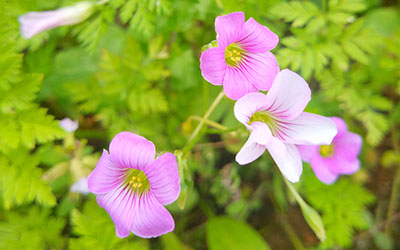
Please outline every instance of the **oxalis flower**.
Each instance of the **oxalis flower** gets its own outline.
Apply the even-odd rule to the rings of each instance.
[[[119,238],[127,237],[131,232],[136,235],[145,238],[156,237],[166,233],[171,232],[174,228],[174,219],[164,206],[175,201],[179,195],[180,191],[180,182],[176,158],[172,153],[166,153],[161,155],[155,160],[156,153],[154,144],[141,136],[128,132],[121,132],[115,136],[109,146],[110,154],[105,149],[96,167],[88,178],[88,185],[90,192],[97,194],[97,203],[109,213],[116,227],[116,233]]]
[[[269,51],[275,47],[279,40],[278,36],[268,29],[251,18],[245,22],[245,17],[243,12],[237,12],[222,16],[216,17],[215,26],[218,46],[205,50],[200,57],[202,75],[206,80],[214,85],[223,85],[225,94],[231,99],[236,100],[248,93],[260,90],[266,91],[270,88],[274,78],[279,71],[279,67],[275,56]]]
[[[71,25],[79,23],[83,21],[89,17],[93,13],[94,7],[93,9],[94,4],[89,2],[80,2],[72,6],[61,8],[56,10],[39,12],[30,12],[26,14],[19,17],[18,19],[21,25],[21,33],[24,38],[30,38],[41,32],[57,27],[67,25]]]
[[[335,124],[331,119],[321,116],[304,112],[303,111],[311,98],[311,92],[308,85],[302,77],[287,69],[285,69],[278,73],[269,92],[266,95],[262,93],[249,93],[236,102],[234,109],[235,117],[251,131],[249,138],[237,155],[235,160],[241,165],[250,163],[258,158],[267,149],[283,174],[289,181],[294,182],[298,181],[302,172],[302,162],[298,151],[295,144],[310,145],[330,144],[337,132]]]
[[[310,163],[312,168],[318,179],[327,184],[335,182],[339,175],[347,175],[352,174],[359,170],[360,166],[360,162],[358,158],[362,144],[362,138],[357,134],[347,131],[347,126],[343,119],[336,117],[331,118],[336,125],[338,132],[330,145],[312,146],[298,146],[301,157],[303,160]]]

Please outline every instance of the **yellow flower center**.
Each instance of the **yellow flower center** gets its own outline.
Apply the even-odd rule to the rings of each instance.
[[[148,180],[144,172],[140,170],[134,169],[130,169],[127,171],[127,175],[126,182],[131,190],[140,194],[146,192],[150,189],[150,185]]]
[[[325,158],[328,157],[332,156],[334,152],[334,148],[332,143],[331,145],[321,145],[319,149],[320,155]]]
[[[252,116],[249,121],[249,125],[254,122],[256,121],[265,123],[269,128],[271,131],[272,135],[274,135],[275,136],[278,132],[278,125],[277,120],[274,116],[269,113],[265,111],[259,111],[255,113]]]
[[[225,60],[228,66],[238,66],[238,63],[241,62],[245,53],[245,52],[238,44],[232,43],[225,49]]]

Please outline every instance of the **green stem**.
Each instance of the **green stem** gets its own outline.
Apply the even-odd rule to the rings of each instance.
[[[285,183],[288,187],[291,192],[296,200],[300,206],[300,207],[307,206],[309,205],[303,200],[303,199],[297,191],[289,181],[284,177],[283,178]]]
[[[203,127],[205,123],[208,119],[211,114],[218,104],[218,103],[223,99],[224,95],[223,89],[218,95],[216,98],[205,113],[201,120],[189,138],[188,143],[187,141],[186,145],[183,150],[182,149],[184,156],[187,152],[191,151],[190,150],[194,145],[194,140],[197,136]]]
[[[203,118],[198,116],[191,116],[187,119],[190,121],[191,120],[195,120],[200,122],[204,121],[203,122],[206,124],[219,130],[224,130],[222,131],[228,130],[228,127],[225,126],[213,121],[206,119]]]
[[[398,202],[400,194],[399,192],[400,186],[400,166],[397,166],[397,167],[393,183],[389,205],[386,217],[388,219],[392,217],[396,211],[396,209]],[[391,134],[393,147],[395,152],[398,154],[400,150],[399,151],[399,146],[398,144],[396,131],[395,127],[392,127]],[[390,233],[391,227],[391,223],[387,223],[385,227],[385,233],[389,235]]]

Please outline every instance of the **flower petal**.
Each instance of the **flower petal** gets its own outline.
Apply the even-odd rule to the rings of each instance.
[[[266,52],[275,48],[279,41],[279,37],[265,26],[260,24],[252,18],[251,18],[245,22],[245,37],[240,40],[239,42],[244,50],[254,53]]]
[[[237,100],[245,95],[245,94],[253,92],[257,92],[257,90],[252,84],[241,69],[237,67],[232,67],[228,66],[225,73],[223,85],[224,91],[227,96],[231,99],[233,100]]]
[[[268,111],[272,113],[278,117],[291,120],[297,117],[304,109],[310,100],[311,98],[311,91],[308,85],[303,78],[294,72],[287,69],[284,69],[278,73],[275,79],[271,88],[267,94],[268,102]]]
[[[173,231],[175,226],[174,221],[171,215],[166,208],[162,206],[152,192],[148,192],[140,197],[138,200],[137,209],[137,214],[134,218],[132,227],[131,229],[134,234],[143,238],[157,237],[163,234]]]
[[[302,162],[298,151],[295,145],[291,144],[282,143],[279,139],[273,137],[266,145],[268,150],[278,167],[282,173],[289,181],[294,182],[298,182],[300,178],[302,171]]]
[[[333,157],[325,159],[327,160],[327,164],[331,172],[337,174],[341,174],[348,175],[353,174],[359,170],[361,165],[359,160],[356,158],[352,160],[346,160],[339,156],[335,156]]]
[[[347,127],[346,123],[345,122],[342,118],[336,117],[331,117],[331,118],[336,125],[338,133],[338,135],[342,133],[342,132],[346,132],[348,130]]]
[[[128,132],[121,132],[114,137],[110,144],[110,155],[112,162],[121,167],[128,168],[133,168],[141,170],[148,165],[154,161],[155,157],[155,148],[154,144],[150,141],[141,136]]]
[[[257,112],[265,109],[267,104],[266,95],[261,93],[249,93],[244,96],[238,100],[235,104],[234,109],[234,114],[237,120],[243,124],[247,126],[251,117],[253,116],[253,114]]]
[[[236,160],[240,165],[244,165],[252,162],[258,158],[264,153],[266,148],[265,146],[272,136],[271,132],[266,124],[259,122],[255,122],[251,124],[252,131],[248,139],[239,152],[236,156]]]
[[[202,76],[209,82],[214,85],[222,85],[225,73],[227,67],[225,59],[225,50],[220,47],[216,47],[205,50],[200,57],[200,65]]]
[[[330,145],[337,132],[336,126],[333,121],[329,118],[309,113],[303,112],[296,119],[287,121],[280,122],[280,128],[279,136],[284,142],[289,143],[303,145]]]
[[[318,153],[319,146],[309,145],[297,145],[298,150],[303,161],[308,162],[310,162],[314,155]]]
[[[329,160],[328,162],[326,158],[321,157],[319,154],[315,154],[311,161],[311,166],[315,174],[319,180],[327,184],[331,184],[337,180],[338,176],[338,175],[332,172],[331,171],[328,166],[329,164]]]
[[[335,154],[341,157],[350,161],[351,161],[355,160],[360,152],[362,144],[362,138],[360,135],[350,132],[342,132],[342,133],[334,138],[334,146]]]
[[[154,162],[146,167],[144,171],[150,183],[151,191],[157,199],[162,205],[167,205],[175,201],[178,197],[180,193],[180,181],[177,162],[174,154],[170,153],[165,153],[157,158]]]
[[[245,58],[239,65],[240,70],[244,74],[246,78],[253,86],[259,90],[265,91],[270,89],[273,82],[280,69],[276,57],[270,52],[266,52],[262,53],[250,53],[246,54]]]
[[[117,166],[112,162],[110,157],[107,151],[103,150],[102,156],[100,158],[95,168],[89,176],[87,181],[88,183],[88,187],[91,192],[95,194],[101,194],[106,193],[114,189],[119,186],[122,182],[124,178],[124,169],[119,166]]]
[[[245,33],[245,17],[243,12],[235,12],[227,15],[222,16],[218,16],[215,21],[215,28],[217,36],[218,47],[222,47],[224,49],[230,44],[238,41],[244,37]]]
[[[114,223],[116,227],[116,235],[121,238],[127,237],[130,233],[132,226],[134,218],[140,216],[137,212],[137,198],[135,194],[131,191],[127,185],[120,185],[118,188],[105,194],[101,194],[97,196],[97,200],[98,204],[102,207],[108,212]]]

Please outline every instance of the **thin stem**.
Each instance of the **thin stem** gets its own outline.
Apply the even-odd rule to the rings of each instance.
[[[396,211],[396,208],[398,203],[400,192],[399,194],[400,184],[400,166],[397,166],[397,167],[393,183],[389,205],[386,217],[388,219],[392,217]],[[397,141],[397,137],[396,130],[394,126],[393,125],[391,130],[392,144],[395,152],[398,154],[400,150],[399,151],[399,146]],[[385,227],[385,233],[389,235],[391,227],[391,223],[387,223]]]
[[[224,97],[224,93],[225,92],[221,91],[213,102],[205,113],[201,120],[189,138],[188,143],[187,141],[186,145],[182,151],[183,151],[184,155],[189,151],[194,144],[193,143],[194,140],[197,136],[201,130],[204,125],[206,120],[208,120],[209,117],[218,104],[223,98]]]
[[[288,187],[291,192],[294,196],[294,197],[299,204],[301,206],[299,207],[308,206],[308,205],[303,199],[297,191],[289,181],[284,177],[283,178],[285,183]]]
[[[207,119],[201,118],[203,117],[195,116],[193,115],[188,118],[189,122],[191,120],[195,120],[200,122],[204,121],[203,122],[206,124],[219,130],[228,130],[228,127],[225,126],[213,121]]]

